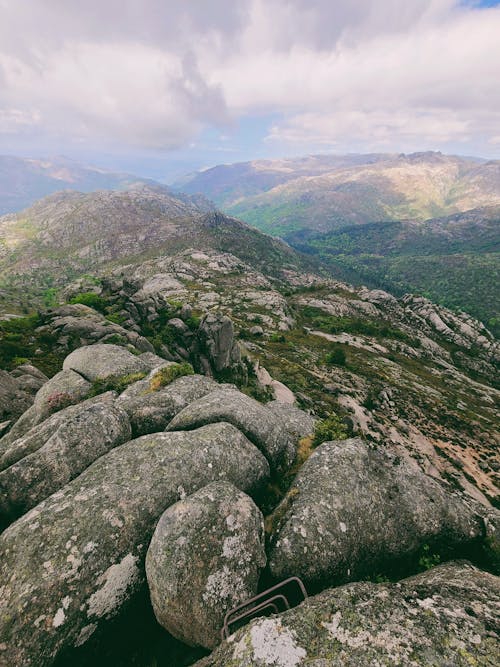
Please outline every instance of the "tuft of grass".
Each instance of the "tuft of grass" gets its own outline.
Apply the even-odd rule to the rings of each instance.
[[[146,376],[146,372],[138,372],[119,376],[111,376],[107,378],[97,378],[93,383],[88,395],[89,398],[109,391],[115,391],[120,393],[126,389],[130,385],[142,379]]]
[[[150,387],[151,391],[158,391],[160,388],[169,384],[174,380],[180,377],[194,374],[194,370],[190,363],[186,362],[178,363],[167,366],[161,369],[155,373],[150,382]]]

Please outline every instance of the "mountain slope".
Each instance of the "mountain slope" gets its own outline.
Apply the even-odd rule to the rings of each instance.
[[[118,173],[92,167],[83,166],[71,160],[61,157],[44,160],[14,157],[15,156],[0,156],[0,215],[21,210],[29,206],[42,197],[64,189],[68,189],[88,192],[105,189],[118,190],[126,189],[135,183],[153,184],[153,181],[128,174]]]
[[[210,203],[203,198],[184,195],[173,196],[167,188],[162,186],[144,186],[121,192],[104,191],[93,193],[62,192],[47,197],[21,213],[0,217],[0,288],[7,294],[17,289],[17,294],[40,296],[44,292],[64,285],[68,280],[89,272],[94,273],[135,260],[164,254],[169,255],[189,247],[214,248],[223,251],[228,250],[256,266],[266,266],[268,271],[281,271],[286,264],[296,265],[301,263],[300,256],[284,243],[266,236],[241,222],[214,211]]]
[[[325,234],[310,233],[302,231],[291,237],[290,242],[297,248],[316,255],[329,266],[334,275],[356,282],[361,281],[373,287],[379,287],[400,294],[412,291],[425,294],[435,301],[452,308],[462,308],[490,326],[499,335],[500,297],[498,290],[500,262],[500,206],[482,208],[422,222],[390,222],[351,226]]]

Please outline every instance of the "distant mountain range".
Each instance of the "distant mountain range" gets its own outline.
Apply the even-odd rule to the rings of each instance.
[[[427,152],[407,155],[377,154],[346,156],[313,156],[295,159],[262,161],[220,166],[198,173],[182,183],[182,191],[190,193],[202,193],[226,211],[256,226],[261,230],[286,238],[291,233],[304,229],[325,232],[355,224],[364,224],[378,221],[423,220],[468,210],[478,207],[500,204],[500,161],[486,161]]]
[[[67,189],[88,192],[99,190],[124,190],[136,183],[153,184],[153,181],[128,174],[116,173],[93,167],[87,167],[63,157],[52,158],[44,160],[24,158],[9,156],[0,156],[0,215],[21,210],[29,206],[40,198],[58,191]]]
[[[282,238],[301,251],[317,255],[326,263],[333,274],[354,283],[384,288],[396,293],[413,292],[425,294],[446,306],[465,309],[500,333],[499,275],[500,161],[490,161],[425,152],[408,155],[378,154],[343,156],[312,156],[294,159],[261,161],[219,166],[193,175],[181,184],[185,192],[201,192],[226,211],[269,233]]]

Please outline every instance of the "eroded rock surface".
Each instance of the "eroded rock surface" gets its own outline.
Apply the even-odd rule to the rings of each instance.
[[[212,648],[219,644],[225,613],[235,606],[256,594],[259,574],[265,563],[263,516],[251,498],[227,482],[215,482],[168,508],[162,516],[155,530],[146,558],[146,570],[151,599],[157,620],[170,633],[187,644]]]
[[[250,494],[257,493],[269,475],[269,467],[264,457],[239,431],[229,424],[213,424],[189,433],[159,433],[132,440],[101,457],[77,478],[38,505],[8,528],[0,537],[0,664],[44,667],[51,664],[61,650],[85,643],[102,622],[118,614],[122,606],[144,584],[144,557],[157,521],[165,509],[183,497],[217,480],[227,480]]]
[[[445,545],[447,549],[460,548],[481,541],[485,532],[485,522],[460,495],[451,493],[435,480],[381,449],[372,449],[359,438],[344,441],[328,442],[318,447],[301,469],[288,495],[275,512],[277,529],[272,538],[269,562],[271,572],[278,580],[296,574],[312,585],[355,580],[364,574],[383,571],[398,561],[411,558],[424,545]]]
[[[478,570],[465,562],[444,565],[394,584],[355,583],[326,591],[305,601],[301,606],[277,616],[255,620],[232,636],[208,657],[196,663],[196,667],[323,667],[353,667],[384,665],[399,667],[419,667],[432,665],[436,667],[492,667],[500,662],[500,581],[498,577]]]

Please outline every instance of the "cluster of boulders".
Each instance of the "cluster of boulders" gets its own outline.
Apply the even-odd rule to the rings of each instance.
[[[63,370],[41,386],[32,405],[0,441],[0,520],[6,528],[0,536],[0,665],[42,667],[98,638],[112,618],[124,614],[147,584],[156,621],[181,642],[216,651],[199,666],[301,665],[420,664],[493,665],[498,654],[499,630],[493,607],[500,601],[498,579],[464,563],[445,565],[396,584],[353,583],[339,588],[329,588],[376,573],[388,575],[395,564],[412,564],[424,548],[446,547],[451,555],[478,553],[488,565],[499,543],[499,513],[454,493],[407,462],[357,439],[322,443],[303,465],[288,492],[266,523],[269,539],[265,539],[263,513],[269,483],[288,473],[296,458],[298,443],[315,427],[312,418],[294,406],[276,402],[263,405],[234,387],[191,372],[178,378],[179,365],[147,351],[137,355],[120,346],[100,343],[74,350],[64,361]],[[263,580],[277,581],[289,576],[300,576],[312,592],[329,589],[282,615],[256,620],[218,647],[225,613],[259,592]],[[207,336],[204,350],[209,366],[234,362],[232,331],[225,339],[225,323],[205,321],[220,334]]]

